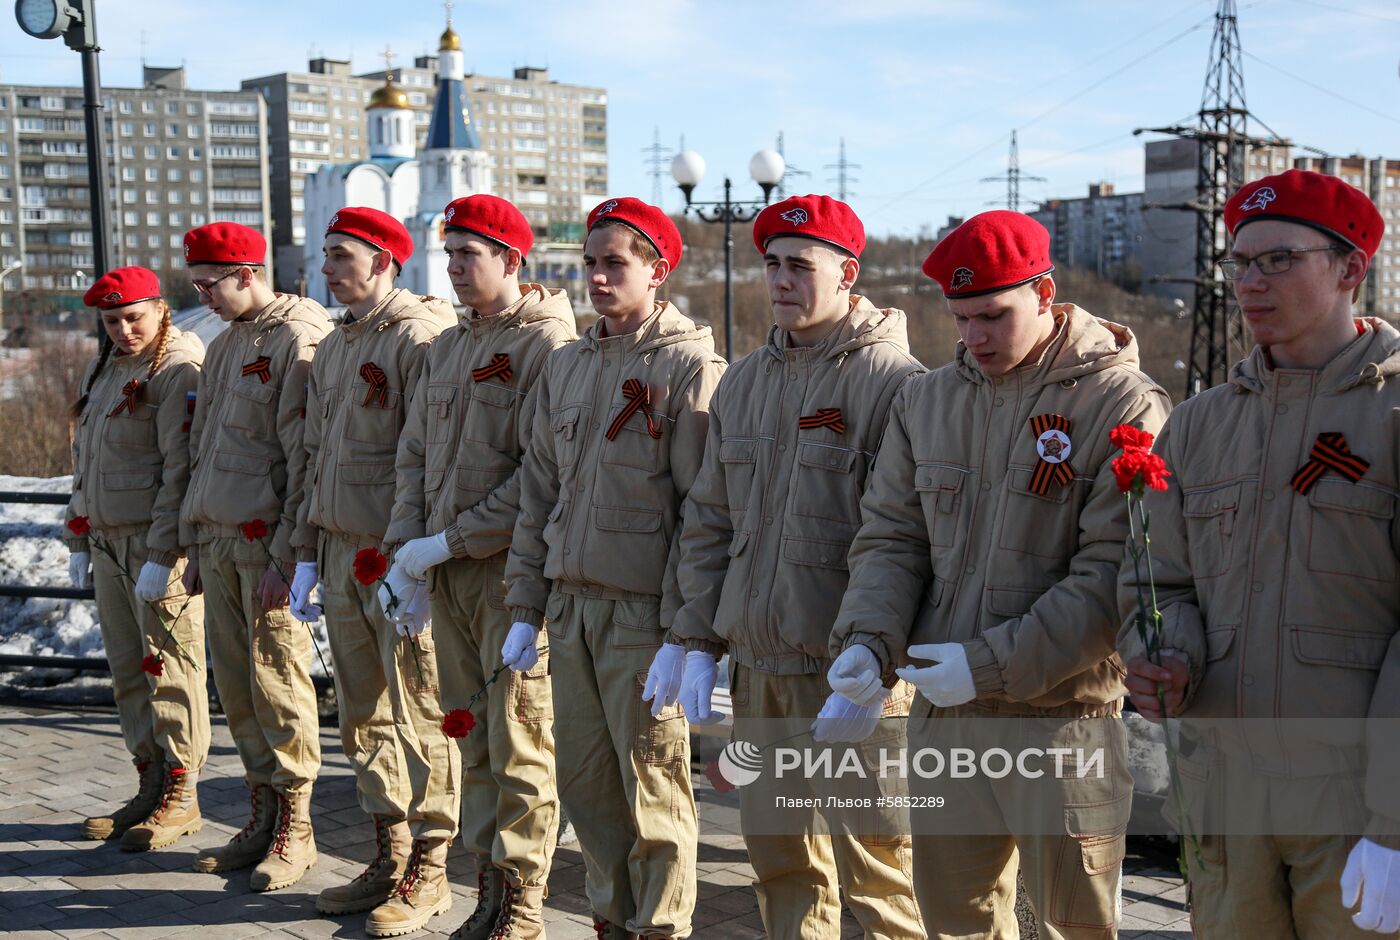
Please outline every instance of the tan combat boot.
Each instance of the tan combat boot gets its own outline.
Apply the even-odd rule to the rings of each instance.
[[[255,891],[272,891],[295,884],[318,859],[310,815],[310,787],[300,791],[273,790],[278,806],[270,847],[250,877],[249,888]]]
[[[447,839],[415,840],[408,865],[391,898],[371,912],[367,920],[366,929],[371,937],[391,937],[411,933],[425,926],[434,915],[446,912],[451,907],[452,897],[446,875],[448,840]]]
[[[137,761],[135,765],[139,775],[139,785],[137,793],[124,805],[108,816],[87,818],[83,823],[82,834],[85,839],[100,840],[120,837],[130,828],[148,817],[160,799],[162,785],[164,781],[163,762],[156,760]]]
[[[541,940],[545,935],[545,927],[543,919],[543,904],[548,891],[544,885],[528,886],[517,886],[506,884],[501,911],[487,940]]]
[[[254,865],[262,859],[270,845],[277,816],[276,811],[277,803],[273,789],[263,784],[250,786],[252,814],[248,823],[223,846],[201,851],[193,866],[196,872],[211,873],[235,870]]]
[[[488,859],[480,858],[478,862],[477,881],[478,898],[476,908],[468,919],[450,936],[451,940],[487,940],[500,913],[505,885],[505,875],[503,871],[490,863]]]
[[[169,767],[166,773],[164,785],[157,805],[146,819],[126,831],[121,838],[122,849],[129,851],[142,851],[162,848],[171,845],[183,836],[198,832],[202,827],[202,818],[197,796],[198,775],[179,767]]]
[[[382,815],[374,815],[376,855],[363,872],[348,884],[329,887],[321,891],[317,900],[317,910],[324,914],[335,915],[357,913],[370,910],[387,900],[404,872],[411,850],[412,840],[407,821]]]

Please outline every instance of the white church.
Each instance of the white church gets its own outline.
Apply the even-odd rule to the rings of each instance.
[[[307,296],[330,307],[335,305],[320,270],[323,259],[323,234],[332,214],[347,205],[377,208],[403,221],[415,244],[414,254],[396,284],[421,295],[429,294],[455,302],[442,251],[444,243],[443,209],[456,198],[494,191],[490,156],[481,150],[468,108],[461,41],[449,24],[440,41],[438,81],[428,134],[421,154],[416,149],[414,118],[406,93],[394,84],[390,72],[384,86],[375,91],[368,106],[369,158],[359,162],[324,165],[306,179],[304,264]]]

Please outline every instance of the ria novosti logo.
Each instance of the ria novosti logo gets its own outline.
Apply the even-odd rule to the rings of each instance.
[[[726,793],[738,788],[751,784],[759,778],[763,770],[762,749],[747,741],[735,740],[727,744],[718,758],[707,765],[706,774],[718,793]]]

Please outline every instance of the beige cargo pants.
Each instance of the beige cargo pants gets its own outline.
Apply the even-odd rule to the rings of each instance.
[[[107,533],[94,530],[89,534],[100,631],[112,673],[114,696],[126,748],[138,763],[154,759],[198,774],[206,761],[210,739],[206,662],[203,628],[204,603],[201,597],[188,598],[180,580],[186,564],[182,559],[174,566],[165,599],[158,603],[162,615],[135,596],[133,578],[138,578],[147,556],[144,526],[137,530],[122,529]],[[144,672],[141,660],[162,650],[163,668],[160,677]]]
[[[249,785],[271,785],[287,792],[300,792],[313,784],[320,767],[319,722],[315,691],[308,668],[314,655],[308,628],[291,617],[287,607],[265,611],[255,597],[270,557],[261,542],[245,540],[233,530],[211,534],[206,530],[200,533],[199,559],[205,602],[205,623],[216,688]]]
[[[454,839],[458,828],[460,761],[457,749],[442,731],[442,713],[439,706],[437,660],[434,650],[434,628],[429,628],[412,640],[398,635],[392,623],[385,619],[377,595],[379,584],[363,585],[353,577],[353,556],[367,545],[329,532],[320,535],[319,574],[336,680],[342,747],[354,770],[360,807],[368,814],[408,820],[415,839]]]
[[[1014,706],[976,702],[954,708],[936,708],[921,696],[915,696],[908,732],[910,753],[929,747],[948,755],[955,748],[969,748],[979,756],[999,747],[1015,755],[1026,749],[1068,748],[1073,753],[1104,750],[1103,775],[1078,778],[1071,769],[1063,780],[1052,776],[1050,756],[1025,764],[1045,776],[1029,780],[1016,769],[1001,778],[979,774],[952,781],[947,773],[932,781],[912,775],[909,787],[914,798],[945,795],[944,808],[912,808],[915,892],[931,938],[1019,937],[1015,908],[1017,871],[1019,864],[1043,940],[1110,940],[1118,935],[1121,870],[1133,781],[1127,769],[1126,730],[1112,705],[1084,717],[1021,714]],[[1043,825],[1036,833],[1026,820],[1054,820],[1058,830]],[[951,817],[962,833],[938,834]],[[1087,706],[1071,705],[1074,714],[1082,714]]]
[[[868,938],[880,940],[916,940],[926,935],[913,895],[911,841],[906,822],[899,824],[894,811],[868,832],[853,834],[847,826],[821,827],[816,809],[807,814],[805,831],[776,831],[772,788],[740,788],[741,825],[752,866],[765,932],[776,940],[803,940],[841,936],[842,893]],[[730,688],[734,717],[734,738],[760,745],[811,726],[831,691],[824,675],[774,675],[732,662]],[[872,754],[904,746],[904,721],[886,721],[860,748]],[[804,799],[837,795],[837,787],[823,785],[823,780],[787,777],[781,795]],[[913,688],[901,682],[881,713],[888,719],[908,715]],[[792,813],[784,811],[782,829],[796,826]],[[809,738],[797,738],[792,747],[811,746]]]
[[[559,807],[555,776],[554,713],[549,674],[550,660],[547,638],[540,636],[540,663],[524,674],[505,669],[471,708],[477,726],[459,742],[462,764],[462,829],[464,845],[480,865],[491,864],[503,870],[514,886],[546,885],[557,836]],[[512,623],[504,605],[504,552],[491,560],[453,559],[430,570],[433,621],[443,712],[464,708],[501,664],[501,648]]]
[[[586,888],[595,916],[644,937],[687,937],[690,932],[696,893],[697,814],[691,783],[688,724],[679,705],[671,706],[654,719],[641,697],[649,665],[662,640],[657,599],[608,601],[554,591],[546,607],[554,699],[568,704],[555,715],[560,798],[575,827],[586,865]]]

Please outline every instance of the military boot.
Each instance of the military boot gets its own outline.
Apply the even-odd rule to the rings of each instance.
[[[539,940],[544,937],[543,905],[547,892],[545,885],[527,886],[517,886],[506,884],[501,910],[487,940]]]
[[[165,782],[157,805],[146,819],[126,831],[121,838],[122,849],[129,851],[142,851],[162,848],[171,845],[183,836],[199,832],[203,822],[197,796],[197,775],[179,767],[169,767],[166,773]]]
[[[446,875],[448,840],[447,839],[415,840],[408,865],[391,898],[371,912],[367,920],[366,931],[373,937],[392,937],[410,933],[424,927],[434,915],[446,912],[451,907],[452,897]]]
[[[477,883],[478,896],[476,908],[468,919],[450,936],[452,940],[487,940],[500,913],[505,884],[505,873],[483,858],[478,860]]]
[[[130,828],[148,817],[159,801],[164,780],[163,761],[150,759],[135,762],[139,777],[138,791],[127,803],[108,816],[87,818],[83,823],[82,834],[85,839],[100,840],[120,837]]]
[[[310,816],[310,788],[301,791],[273,790],[278,804],[276,820],[267,852],[250,877],[249,886],[253,891],[270,891],[286,887],[299,881],[318,858]]]
[[[329,887],[320,892],[317,902],[317,910],[326,915],[343,915],[371,910],[388,899],[405,870],[413,841],[406,821],[383,815],[374,815],[376,855],[363,872],[347,884]]]
[[[221,872],[241,869],[258,863],[266,853],[271,841],[275,822],[277,802],[272,788],[263,784],[250,786],[250,796],[252,813],[249,822],[222,847],[202,850],[194,864],[194,871],[205,873]]]

